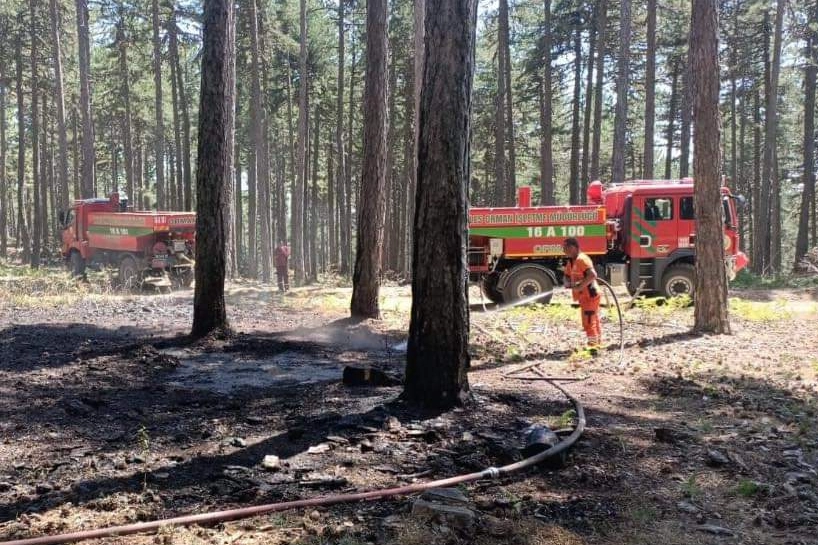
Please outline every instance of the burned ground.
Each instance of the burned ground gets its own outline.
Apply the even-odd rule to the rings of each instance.
[[[230,316],[236,335],[189,345],[185,337],[191,316],[191,293],[118,295],[83,287],[76,296],[54,295],[45,284],[37,296],[15,293],[0,299],[0,537],[10,539],[72,531],[197,512],[394,486],[470,472],[520,459],[525,428],[535,422],[559,428],[572,423],[569,403],[545,382],[514,380],[508,372],[535,363],[548,375],[584,378],[565,386],[584,403],[589,427],[562,470],[541,469],[462,487],[477,517],[468,529],[411,515],[414,497],[282,513],[208,527],[165,529],[158,534],[104,539],[95,543],[401,543],[563,543],[568,544],[817,543],[818,393],[818,308],[814,291],[744,292],[732,300],[734,335],[727,338],[691,335],[692,309],[643,302],[626,313],[625,357],[621,366],[613,312],[604,321],[609,347],[595,360],[573,351],[582,341],[576,310],[559,296],[551,307],[528,307],[497,314],[473,305],[472,404],[440,414],[418,412],[399,401],[400,387],[346,387],[340,380],[345,365],[367,365],[400,378],[409,305],[407,288],[384,288],[383,321],[355,323],[345,319],[349,289],[326,286],[298,289],[284,297],[256,284],[233,284],[229,291]],[[278,458],[280,467],[263,467],[270,455]]]

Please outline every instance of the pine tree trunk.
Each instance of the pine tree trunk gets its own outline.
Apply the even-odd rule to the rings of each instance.
[[[164,158],[164,128],[162,82],[160,25],[158,0],[152,0],[153,60],[155,100],[154,108],[155,122],[154,144],[155,148],[156,182],[156,205],[158,210],[166,209],[167,201],[164,174],[165,163]]]
[[[259,222],[261,249],[261,277],[264,282],[269,282],[271,278],[271,257],[269,240],[270,234],[269,169],[269,162],[266,132],[267,123],[266,110],[262,101],[260,50],[259,31],[259,16],[257,12],[256,0],[248,0],[249,12],[249,23],[251,47],[251,57],[250,78],[251,82],[250,119],[252,139],[256,163],[255,167],[257,190],[257,202]]]
[[[6,100],[5,65],[4,59],[0,59],[0,257],[4,258],[7,256],[8,242],[8,225],[9,213],[8,209],[9,203],[9,180],[6,174],[6,152],[7,148],[6,135]]]
[[[778,88],[782,42],[782,34],[785,5],[784,0],[777,0],[776,7],[775,25],[772,60],[769,66],[769,76],[766,95],[764,133],[764,151],[762,167],[760,217],[764,232],[761,239],[763,263],[762,271],[774,269],[772,243],[773,225],[778,215],[774,213],[773,202],[775,197],[773,193],[774,159],[776,147]]]
[[[818,73],[818,28],[814,28],[808,33],[806,51],[806,61],[804,71],[804,115],[802,192],[795,248],[795,266],[808,251],[808,243],[810,211],[811,204],[815,199],[816,176],[815,171],[815,120],[816,98],[816,77]],[[818,0],[813,10],[813,20],[818,19]]]
[[[761,185],[761,157],[762,153],[761,142],[761,106],[760,91],[756,88],[754,93],[753,114],[753,185],[751,195],[752,216],[754,223],[751,268],[757,274],[761,274],[763,270],[763,254],[764,224],[767,223],[766,216],[762,218]]]
[[[413,44],[414,70],[411,78],[413,99],[412,122],[413,137],[412,142],[412,161],[410,167],[409,187],[407,192],[406,237],[405,275],[409,277],[413,267],[412,262],[413,258],[414,236],[413,230],[415,213],[418,163],[420,104],[425,58],[425,28],[426,0],[413,0]]]
[[[26,168],[25,163],[26,156],[25,149],[25,109],[23,89],[22,42],[22,11],[18,16],[18,30],[15,42],[17,113],[18,152],[17,171],[18,182],[17,187],[17,226],[16,233],[17,247],[22,249],[21,259],[24,264],[31,259],[31,242],[27,226],[31,224],[26,222],[24,200]]]
[[[605,47],[607,20],[607,4],[606,0],[597,0],[597,37],[599,45],[598,50],[596,72],[596,92],[594,98],[594,120],[591,159],[590,179],[596,180],[601,177],[600,163],[601,159],[602,106],[604,75],[604,67]]]
[[[234,218],[235,222],[234,233],[236,252],[236,276],[240,276],[241,266],[246,262],[246,253],[244,244],[243,209],[242,175],[241,156],[241,146],[239,140],[239,136],[243,130],[241,114],[241,89],[238,85],[238,77],[237,80],[234,119],[235,119],[234,142]]]
[[[344,79],[345,55],[344,0],[339,0],[338,5],[338,60],[337,83],[335,140],[337,159],[337,170],[335,175],[339,223],[338,240],[339,244],[338,253],[340,254],[339,273],[343,275],[348,274],[349,266],[346,249],[348,245],[346,238],[348,219],[346,215],[346,201],[350,196],[345,192],[346,156],[344,138]],[[333,263],[338,258],[338,254],[333,253]]]
[[[59,16],[57,8],[57,0],[50,0],[49,4],[50,8],[51,32],[54,78],[58,141],[59,145],[59,156],[57,168],[59,195],[59,206],[61,210],[66,209],[69,203],[68,182],[68,160],[67,133],[65,113],[64,90],[61,45],[61,35],[59,27]]]
[[[671,179],[672,175],[673,144],[675,129],[675,122],[677,113],[678,91],[679,67],[680,62],[678,58],[674,58],[671,76],[671,92],[669,100],[666,135],[665,170],[664,179]]]
[[[654,131],[655,107],[655,86],[656,64],[656,19],[657,4],[656,0],[647,0],[647,38],[646,61],[645,92],[645,123],[643,157],[643,179],[654,179]]]
[[[470,360],[468,349],[469,325],[466,252],[468,243],[467,225],[468,211],[470,114],[477,4],[476,0],[443,0],[429,3],[426,14],[428,47],[425,52],[426,64],[438,69],[424,71],[422,102],[420,112],[420,138],[417,207],[414,228],[415,243],[412,282],[412,306],[403,397],[408,401],[427,407],[448,407],[463,402],[469,391],[467,372]]]
[[[197,216],[195,286],[192,337],[202,337],[215,331],[228,329],[224,291],[226,269],[225,250],[224,213],[229,204],[224,202],[224,185],[230,181],[229,156],[232,152],[228,127],[228,118],[234,106],[232,93],[235,83],[230,80],[230,59],[234,49],[232,26],[233,22],[233,3],[227,0],[205,0],[204,5],[201,91],[199,124],[197,182]]]
[[[685,178],[689,176],[690,160],[690,150],[692,115],[692,85],[691,76],[692,68],[688,53],[688,58],[683,69],[682,76],[682,90],[680,120],[680,153],[679,178]]]
[[[590,141],[592,120],[593,94],[593,82],[594,66],[596,50],[596,20],[600,17],[596,7],[588,30],[589,36],[589,48],[586,73],[586,85],[584,101],[582,151],[582,163],[580,179],[580,193],[584,202],[589,179],[590,153]]]
[[[317,247],[318,241],[318,229],[320,213],[320,204],[318,198],[318,193],[320,146],[320,109],[315,107],[313,132],[312,159],[312,167],[311,172],[312,184],[310,192],[310,201],[308,229],[310,243],[309,244],[309,281],[313,283],[318,281],[318,258],[319,252]]]
[[[731,147],[730,182],[732,187],[736,187],[738,182],[738,154],[737,131],[737,111],[736,107],[737,97],[737,83],[738,59],[737,61],[738,49],[737,44],[739,32],[738,12],[740,7],[738,0],[733,1],[733,32],[731,38],[732,44],[730,55],[730,119]]]
[[[236,10],[234,2],[229,2],[230,13],[227,29],[227,65],[226,112],[225,129],[227,133],[227,147],[225,168],[227,175],[222,187],[222,200],[225,261],[225,272],[231,278],[236,278],[238,274],[236,250],[234,208],[233,203],[234,197],[236,142],[237,103],[236,74]],[[179,188],[179,201],[183,206],[183,177],[178,180]],[[181,176],[183,171],[181,162],[177,160],[177,171]],[[177,139],[177,154],[182,153]],[[175,17],[170,22],[175,25]]]
[[[511,74],[510,36],[509,13],[508,0],[499,0],[502,52],[504,59],[501,77],[504,78],[505,96],[505,121],[507,138],[508,156],[506,178],[507,189],[506,191],[512,205],[516,202],[516,161],[515,138],[513,119],[513,108]]]
[[[363,157],[361,180],[361,196],[358,208],[356,255],[353,277],[353,290],[350,307],[351,316],[355,318],[380,318],[378,297],[380,284],[381,265],[381,254],[383,250],[385,206],[385,188],[387,172],[388,83],[388,9],[386,0],[368,0],[366,22],[366,70],[363,103],[364,120]]]
[[[182,161],[184,153],[182,149],[181,119],[179,100],[179,90],[177,69],[176,64],[172,60],[174,56],[173,50],[177,47],[175,33],[172,27],[173,23],[173,17],[168,25],[168,43],[169,55],[171,59],[170,66],[170,73],[173,135],[173,149],[175,150],[173,158],[171,162],[171,172],[174,178],[174,183],[171,182],[172,192],[175,196],[174,201],[174,209],[181,209],[184,207],[183,190],[183,170]]]
[[[552,122],[552,112],[553,90],[551,58],[552,50],[552,23],[551,0],[544,0],[544,24],[543,49],[544,53],[541,89],[542,103],[540,109],[540,166],[541,188],[541,205],[555,205]]]
[[[81,171],[80,165],[81,159],[79,128],[79,113],[75,107],[72,111],[72,149],[73,153],[72,172],[73,199],[80,199],[82,195],[82,188],[80,179]]]
[[[35,8],[35,0],[29,0],[29,14],[30,18],[29,25],[31,46],[30,51],[31,112],[31,133],[32,155],[33,207],[32,242],[32,250],[30,258],[30,264],[32,268],[38,268],[40,263],[43,225],[43,212],[41,208],[41,193],[40,150],[39,117],[38,72],[38,50],[37,46],[38,40],[38,31],[36,27],[37,16]]]
[[[175,84],[178,94],[179,108],[181,116],[182,142],[181,154],[182,158],[182,178],[184,202],[184,210],[192,210],[192,180],[191,157],[191,127],[187,94],[183,72],[180,60],[178,41],[178,30],[175,7],[173,7],[169,24],[169,48],[170,60],[175,72]]]
[[[727,305],[727,280],[724,263],[722,209],[721,194],[721,164],[719,92],[718,25],[718,8],[716,0],[694,0],[689,44],[693,106],[695,148],[694,167],[696,184],[694,197],[696,214],[696,273],[695,330],[701,332],[724,334],[730,333]]]
[[[630,39],[631,35],[630,0],[621,0],[620,5],[620,13],[619,56],[617,60],[617,77],[616,88],[617,100],[615,109],[614,134],[612,157],[612,183],[621,183],[625,178],[625,155],[627,143],[626,138],[627,117],[628,113],[627,94],[629,82]]]
[[[256,165],[255,152],[251,147],[248,156],[248,250],[248,273],[250,278],[254,279],[258,279],[258,221],[257,198]]]
[[[514,192],[509,190],[509,185],[506,178],[507,171],[505,151],[506,145],[506,125],[505,104],[506,84],[505,73],[504,34],[502,15],[498,19],[498,43],[496,52],[497,66],[497,93],[495,101],[495,147],[494,165],[495,169],[495,203],[500,206],[513,206]],[[507,8],[507,0],[500,0],[500,12],[502,13],[504,4]]]
[[[304,240],[303,224],[304,220],[304,205],[303,198],[306,182],[306,157],[308,122],[307,113],[307,96],[308,86],[306,0],[300,0],[300,44],[299,67],[300,82],[299,87],[299,100],[298,133],[296,151],[297,156],[296,173],[296,182],[292,192],[291,219],[292,256],[291,260],[295,275],[295,285],[302,285],[305,279]]]
[[[122,127],[122,135],[124,146],[124,156],[126,179],[126,185],[125,192],[129,198],[135,201],[134,185],[134,159],[132,137],[132,116],[130,96],[130,78],[127,59],[127,44],[124,27],[125,23],[124,18],[120,18],[117,28],[117,43],[119,51],[119,65],[120,91],[124,107],[124,117]]]
[[[80,110],[82,117],[82,168],[80,182],[82,198],[91,198],[95,196],[95,149],[91,107],[89,26],[87,0],[76,0],[76,9],[78,37],[80,92]]]
[[[574,43],[573,47],[574,67],[572,113],[571,144],[569,184],[569,204],[579,204],[581,200],[580,193],[579,167],[580,163],[580,125],[581,87],[582,63],[582,51],[581,30],[578,25],[574,30]]]

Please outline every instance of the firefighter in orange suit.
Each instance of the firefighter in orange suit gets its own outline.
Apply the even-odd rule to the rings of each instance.
[[[601,295],[596,279],[597,275],[590,257],[580,251],[579,243],[576,238],[566,238],[563,244],[563,250],[568,258],[564,270],[564,285],[572,290],[573,299],[580,304],[582,324],[587,337],[588,348],[592,355],[596,354],[600,346],[601,340],[601,328],[599,314]]]

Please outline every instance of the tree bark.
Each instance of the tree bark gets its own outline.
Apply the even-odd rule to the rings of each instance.
[[[589,178],[590,154],[590,142],[592,118],[593,96],[593,83],[594,65],[596,50],[596,22],[599,16],[597,4],[594,11],[592,20],[588,30],[589,36],[589,48],[586,73],[586,86],[583,119],[584,118],[582,144],[582,164],[580,178],[580,194],[584,203]]]
[[[9,180],[6,174],[6,152],[7,148],[6,135],[6,94],[5,71],[5,61],[0,58],[0,257],[7,257],[8,237],[8,221],[9,217],[8,208],[9,203],[8,199],[9,195]]]
[[[804,71],[804,114],[802,191],[798,225],[795,248],[795,265],[797,266],[799,262],[808,251],[808,243],[810,210],[811,204],[815,198],[816,177],[815,172],[815,119],[816,97],[816,77],[818,73],[818,28],[812,28],[807,37],[807,43],[805,53],[806,59]],[[818,20],[818,1],[816,1],[813,11],[813,21]]]
[[[170,60],[170,78],[173,134],[173,147],[174,153],[172,158],[170,171],[174,180],[169,184],[172,189],[168,192],[174,196],[174,209],[180,209],[184,208],[183,189],[183,171],[182,160],[184,154],[182,150],[181,119],[179,100],[179,89],[176,63],[173,62],[173,49],[177,46],[175,37],[173,16],[167,26],[169,56]],[[176,9],[171,5],[172,10]]]
[[[232,41],[233,3],[227,0],[204,0],[201,92],[199,124],[197,182],[197,214],[195,287],[192,337],[202,337],[215,331],[228,329],[224,291],[226,267],[225,252],[224,212],[229,203],[223,202],[224,193],[223,186],[230,181],[229,165],[230,141],[227,124],[233,105],[231,101],[234,82],[230,81],[230,59],[234,45]]]
[[[612,157],[612,183],[621,183],[625,178],[625,155],[627,143],[626,138],[627,117],[628,113],[627,94],[629,83],[629,69],[631,29],[630,0],[621,0],[620,5],[620,14],[619,57],[617,61],[617,77],[616,88],[617,100],[615,109],[614,134]]]
[[[119,51],[120,91],[124,105],[124,118],[122,128],[122,134],[124,146],[124,156],[126,179],[126,186],[125,191],[128,197],[135,201],[134,186],[134,159],[132,137],[132,116],[130,96],[130,77],[127,58],[127,39],[124,28],[125,24],[124,18],[120,18],[117,28],[117,43]]]
[[[468,204],[467,199],[470,176],[469,149],[471,94],[474,60],[477,1],[473,0],[441,0],[428,2],[426,14],[426,67],[435,67],[424,72],[420,120],[420,139],[417,199],[414,233],[416,243],[413,251],[412,306],[403,397],[410,402],[426,407],[444,408],[463,402],[468,394],[469,386],[466,371],[470,362],[468,349],[469,323],[467,287]]]
[[[38,77],[38,30],[36,25],[37,17],[35,6],[35,0],[29,0],[29,12],[30,18],[29,25],[31,45],[30,50],[31,111],[32,174],[33,208],[32,241],[32,250],[30,258],[30,266],[37,269],[40,263],[43,226],[44,222],[41,197],[40,146],[40,136],[39,132],[40,122],[39,112]]]
[[[346,200],[349,196],[345,194],[346,156],[344,138],[344,79],[345,57],[345,30],[344,21],[345,13],[343,0],[339,0],[338,5],[338,59],[337,82],[335,139],[337,162],[337,169],[335,177],[339,223],[338,221],[338,250],[332,254],[332,262],[336,263],[340,253],[339,272],[343,274],[348,274],[348,264],[345,249],[349,243],[345,240],[346,230],[345,226],[347,221],[345,216]]]
[[[685,178],[689,176],[690,160],[690,149],[692,118],[692,103],[693,99],[692,92],[692,67],[690,63],[690,58],[688,53],[688,62],[685,63],[682,74],[682,90],[680,120],[680,131],[681,129],[680,141],[679,178]]]
[[[91,106],[89,29],[87,0],[76,0],[76,9],[78,40],[80,91],[80,110],[82,118],[82,172],[80,181],[82,198],[91,198],[95,196],[95,148]]]
[[[505,94],[505,121],[507,138],[508,156],[506,179],[507,187],[507,196],[513,206],[516,200],[516,161],[515,138],[513,119],[513,93],[511,79],[510,33],[508,0],[499,0],[499,8],[501,32],[500,38],[502,46],[501,50],[504,58],[503,69],[501,76],[504,80]]]
[[[696,272],[695,331],[723,334],[730,334],[727,301],[727,282],[724,261],[720,167],[721,163],[719,93],[718,26],[718,8],[716,0],[694,0],[689,44],[693,103],[693,119],[695,124],[694,167],[696,184],[694,197],[696,214]]]
[[[156,173],[156,206],[159,211],[167,208],[167,199],[164,175],[165,162],[164,157],[164,127],[162,81],[160,25],[158,0],[152,0],[153,60],[155,102],[154,107],[155,123],[154,142]]]
[[[178,94],[179,110],[181,115],[182,145],[180,153],[182,158],[182,179],[185,210],[192,210],[192,180],[191,157],[191,127],[187,92],[180,58],[178,42],[178,29],[175,5],[171,11],[171,18],[169,24],[169,55],[175,74],[175,85]]]
[[[236,133],[235,129],[237,120],[236,79],[236,24],[235,2],[229,2],[229,8],[231,12],[227,29],[228,54],[227,63],[227,75],[228,85],[226,91],[227,95],[226,100],[227,104],[225,121],[228,143],[226,162],[227,179],[224,181],[222,189],[223,193],[222,198],[225,262],[226,274],[231,278],[238,277],[238,269],[237,264],[233,199],[234,199],[235,167]],[[179,197],[180,203],[183,202],[183,178],[178,180],[180,192]],[[183,174],[183,169],[177,160],[177,172]],[[184,153],[179,147],[177,142],[177,154]],[[171,17],[171,24],[175,24],[175,17]],[[178,72],[178,67],[174,70]]]
[[[26,174],[25,161],[26,156],[25,149],[25,109],[23,89],[22,40],[23,29],[22,25],[23,19],[21,11],[18,17],[18,28],[15,43],[17,111],[18,152],[17,169],[18,182],[17,187],[17,246],[22,248],[21,260],[24,264],[31,259],[31,242],[24,213],[26,209],[24,205],[25,178]]]
[[[598,50],[596,72],[596,92],[594,98],[594,122],[592,144],[590,179],[597,180],[601,177],[600,164],[602,121],[602,103],[603,95],[605,47],[607,20],[607,4],[606,0],[598,0],[597,32],[599,45]]]
[[[647,38],[646,61],[645,92],[645,122],[643,156],[643,179],[654,179],[654,131],[655,107],[655,83],[656,61],[656,19],[657,4],[656,0],[647,0]]]
[[[300,39],[299,72],[300,77],[299,96],[298,133],[296,151],[297,158],[296,171],[296,182],[292,192],[291,207],[291,224],[292,251],[291,260],[295,275],[295,285],[302,285],[305,279],[304,242],[303,224],[304,220],[304,205],[303,198],[306,182],[306,154],[308,125],[307,110],[308,72],[307,59],[307,15],[306,0],[300,0]]]
[[[386,0],[368,0],[366,22],[367,45],[366,50],[366,70],[363,103],[364,118],[363,159],[361,182],[361,196],[358,209],[356,256],[353,278],[353,290],[350,307],[351,316],[355,318],[380,318],[378,300],[384,232],[386,168],[387,164],[388,90],[388,9]]]
[[[412,81],[413,104],[412,117],[413,138],[412,145],[412,161],[410,171],[409,187],[407,193],[406,249],[405,269],[407,278],[412,268],[412,249],[414,245],[414,235],[413,230],[415,210],[418,166],[420,103],[425,60],[425,26],[426,0],[414,0],[413,23],[413,44],[414,66]]]
[[[57,0],[50,0],[51,33],[55,91],[55,99],[57,122],[57,130],[59,149],[59,154],[57,170],[59,193],[59,206],[61,210],[67,208],[69,202],[68,183],[68,159],[67,132],[65,112],[64,91],[61,45],[61,38]]]
[[[497,64],[497,92],[495,104],[495,155],[494,159],[495,173],[495,203],[500,206],[513,206],[513,190],[510,191],[509,184],[506,179],[507,171],[505,151],[506,145],[506,127],[505,96],[506,92],[505,65],[506,58],[503,45],[504,33],[502,18],[503,6],[507,4],[505,0],[500,0],[500,16],[498,16],[498,43],[496,52]]]
[[[667,122],[666,137],[665,171],[664,178],[671,179],[672,175],[673,143],[675,130],[675,126],[678,92],[679,66],[680,62],[678,58],[674,58],[671,76],[671,93],[669,99]]]
[[[256,180],[258,191],[257,213],[260,219],[261,239],[261,273],[263,282],[269,282],[271,278],[271,260],[269,239],[270,235],[269,160],[266,133],[267,122],[266,109],[262,101],[260,47],[258,27],[258,14],[255,0],[248,0],[249,12],[249,22],[251,46],[251,57],[250,78],[251,82],[250,119],[254,156],[256,160]]]
[[[541,205],[555,205],[552,125],[553,121],[552,108],[553,90],[551,58],[552,52],[552,23],[551,0],[544,0],[544,26],[543,49],[544,53],[541,89],[542,102],[540,110],[541,127],[540,140],[540,166],[541,188]]]
[[[582,59],[582,51],[581,30],[578,24],[574,31],[574,43],[573,47],[574,63],[572,114],[571,143],[569,191],[569,204],[579,204],[581,199],[580,192],[579,167],[580,163],[580,122]]]
[[[764,152],[762,166],[760,216],[763,231],[761,239],[762,249],[762,272],[773,268],[772,242],[773,223],[777,217],[773,210],[774,198],[772,194],[775,147],[776,148],[778,88],[782,42],[782,34],[785,5],[784,0],[777,0],[772,59],[769,66],[769,79],[767,84],[764,131]]]

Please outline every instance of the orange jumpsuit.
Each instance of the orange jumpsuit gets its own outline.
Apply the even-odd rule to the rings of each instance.
[[[573,299],[580,304],[582,324],[587,337],[588,348],[598,348],[601,342],[601,328],[599,314],[601,295],[597,282],[593,282],[580,291],[572,290]],[[576,259],[567,261],[564,272],[571,282],[571,286],[578,285],[585,277],[587,270],[593,270],[593,264],[590,258],[584,253],[579,253]]]

